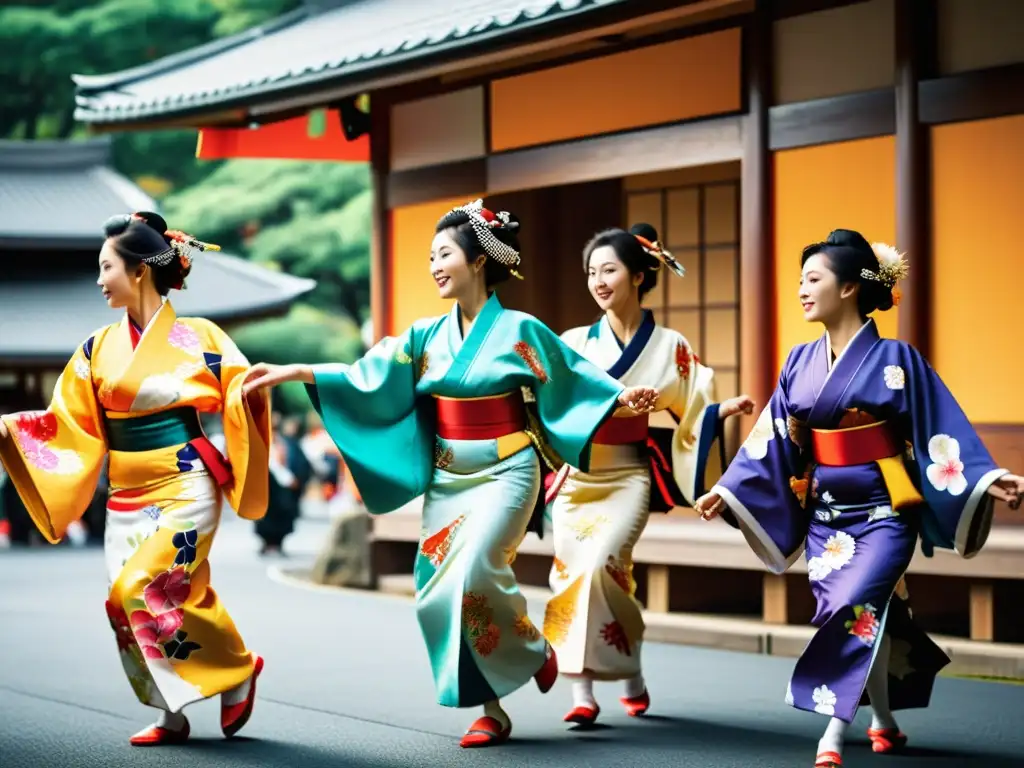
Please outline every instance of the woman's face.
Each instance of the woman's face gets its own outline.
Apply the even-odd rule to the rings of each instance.
[[[850,284],[840,285],[835,274],[832,270],[827,255],[823,253],[817,253],[806,260],[803,265],[799,291],[799,298],[806,321],[827,323],[842,314],[844,301],[855,298],[856,287]]]
[[[99,272],[97,283],[110,308],[124,308],[133,303],[139,292],[145,269],[141,266],[133,270],[128,269],[124,261],[113,248],[109,239],[101,249],[98,260]]]
[[[436,234],[431,245],[430,266],[431,275],[437,284],[441,298],[452,299],[462,296],[478,280],[486,257],[481,256],[472,264],[468,264],[466,254],[453,238],[451,228]]]
[[[637,288],[643,281],[643,275],[632,275],[611,246],[605,245],[594,249],[591,254],[588,267],[588,288],[599,307],[605,312],[622,307],[636,296]]]

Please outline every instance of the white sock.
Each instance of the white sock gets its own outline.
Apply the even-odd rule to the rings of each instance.
[[[244,682],[232,689],[223,692],[221,696],[223,704],[233,705],[245,701],[249,694],[251,688],[252,676],[244,681]]]
[[[177,732],[184,729],[186,721],[184,714],[180,712],[174,713],[162,711],[155,725],[164,729]]]
[[[825,752],[834,752],[841,755],[844,743],[845,735],[848,725],[845,721],[833,716],[830,721],[825,733],[818,743],[818,754]]]
[[[891,644],[888,634],[883,634],[880,640],[875,659],[869,674],[866,686],[872,709],[872,729],[889,729],[898,727],[889,706],[888,673]]]
[[[503,730],[508,729],[510,725],[510,719],[508,715],[502,708],[499,700],[494,700],[483,704],[484,715],[493,718],[499,722]]]
[[[630,698],[636,698],[642,695],[646,690],[646,685],[642,673],[625,680],[625,697]]]
[[[588,707],[592,709],[597,709],[597,703],[593,691],[593,681],[588,678],[578,678],[573,681],[572,687],[574,707]]]

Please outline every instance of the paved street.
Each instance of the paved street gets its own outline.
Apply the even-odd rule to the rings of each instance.
[[[151,712],[137,703],[123,675],[103,608],[105,579],[99,549],[49,548],[0,552],[0,767],[7,768],[162,766],[288,766],[292,768],[434,766],[681,766],[696,768],[809,768],[825,718],[790,709],[782,703],[791,660],[656,644],[645,648],[645,664],[653,700],[652,717],[634,722],[619,711],[617,686],[598,686],[603,728],[587,732],[571,731],[560,721],[570,701],[564,681],[545,697],[530,684],[506,701],[515,724],[512,743],[498,749],[465,751],[457,747],[458,738],[477,712],[443,709],[434,703],[430,674],[411,603],[404,598],[293,586],[268,576],[268,564],[299,564],[316,550],[327,522],[307,519],[287,545],[295,554],[283,561],[258,559],[251,525],[227,515],[212,557],[213,581],[250,646],[267,658],[255,712],[242,737],[227,743],[220,734],[216,701],[188,708],[194,738],[184,747],[143,750],[129,748],[126,737],[153,720]],[[864,736],[866,713],[860,715],[845,759],[848,767],[1021,766],[1024,753],[1024,686],[940,678],[931,710],[902,714],[901,723],[915,748],[906,758],[873,756]],[[542,612],[537,604],[530,611],[539,624]]]

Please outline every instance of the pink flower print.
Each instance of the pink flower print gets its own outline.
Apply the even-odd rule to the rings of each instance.
[[[144,657],[148,659],[160,659],[164,658],[163,650],[159,644],[159,629],[156,619],[145,611],[134,611],[130,618],[131,626],[136,640],[142,651]]]
[[[936,490],[940,491],[947,491],[954,496],[960,496],[967,488],[967,481],[963,473],[964,465],[960,459],[960,447],[958,441],[949,435],[940,434],[932,437],[928,443],[928,455],[932,463],[926,468],[926,476]]]
[[[144,588],[143,595],[147,608],[156,616],[178,608],[182,605],[188,597],[190,592],[190,582],[188,573],[182,568],[175,568],[171,571],[161,572],[149,585]]]
[[[174,609],[155,617],[158,630],[158,635],[160,640],[166,640],[173,636],[182,625],[184,616],[183,610],[179,609]]]
[[[26,460],[33,466],[38,469],[49,472],[55,472],[59,466],[59,458],[53,451],[41,442],[32,438],[24,433],[20,433],[18,442],[24,453]]]
[[[198,356],[201,352],[201,344],[197,333],[192,328],[179,321],[174,323],[168,335],[168,342],[174,347],[192,355]]]
[[[105,605],[108,618],[115,634],[119,651],[129,650],[136,642],[131,630],[128,617],[123,609],[108,600]]]
[[[22,437],[27,437],[42,443],[48,442],[56,437],[58,426],[57,418],[52,412],[44,411],[34,411],[20,415],[15,423]]]

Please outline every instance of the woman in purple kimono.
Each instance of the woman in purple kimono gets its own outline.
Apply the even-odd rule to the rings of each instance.
[[[845,731],[860,705],[870,703],[874,716],[868,733],[874,752],[892,752],[907,744],[891,710],[928,706],[935,674],[950,660],[911,619],[901,583],[919,537],[926,556],[939,546],[972,558],[987,540],[996,498],[1018,508],[1024,489],[1024,479],[997,467],[951,393],[921,354],[906,342],[881,338],[869,313],[893,307],[895,286],[908,269],[898,251],[882,244],[871,245],[857,232],[836,229],[827,240],[804,248],[799,296],[806,320],[823,323],[826,333],[815,342],[795,346],[786,360],[776,389],[747,440],[718,483],[695,506],[706,520],[718,515],[742,531],[751,546],[772,572],[783,573],[806,549],[809,581],[817,602],[816,633],[797,662],[785,699],[792,706],[832,717],[818,747],[817,768],[841,766]]]

